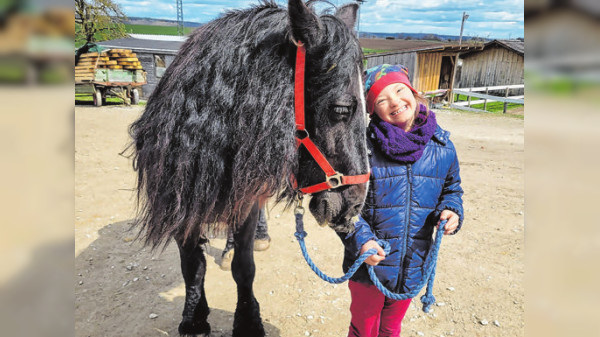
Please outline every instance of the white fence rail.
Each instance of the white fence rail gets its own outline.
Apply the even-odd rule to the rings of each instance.
[[[494,99],[490,99],[484,100],[486,99],[483,99],[479,100],[471,100],[470,103],[471,105],[484,104],[487,102],[494,102],[498,100]],[[457,102],[452,103],[455,105],[464,106],[468,106],[470,102],[466,101],[461,101]],[[525,95],[522,95],[518,96],[510,96],[506,98],[510,99],[523,99]],[[522,103],[517,103],[520,104],[524,104]]]
[[[504,107],[503,112],[506,113],[508,103],[520,104],[524,104],[524,95],[514,96],[508,96],[511,89],[519,89],[524,88],[524,84],[520,84],[516,85],[493,86],[487,87],[462,88],[454,89],[452,97],[451,107],[459,109],[474,111],[486,111],[488,102],[504,102]],[[463,95],[468,97],[467,101],[454,102],[454,94]],[[500,96],[489,95],[489,91],[498,91],[503,89],[505,93],[504,97]],[[471,105],[479,104],[484,103],[483,110],[472,108]],[[472,100],[471,97],[479,98],[479,100]],[[478,93],[483,90],[486,93]]]

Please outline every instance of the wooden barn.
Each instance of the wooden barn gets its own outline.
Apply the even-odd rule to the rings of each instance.
[[[174,59],[181,46],[187,37],[156,35],[134,34],[130,34],[130,37],[96,43],[104,48],[128,49],[135,53],[147,75],[147,84],[142,86],[141,98],[147,99],[153,91],[167,68]]]
[[[396,50],[392,52],[373,54],[365,56],[367,69],[380,64],[402,64],[408,68],[411,81],[416,90],[423,92],[430,92],[442,89],[450,89],[456,61],[458,55],[462,53],[481,50],[484,45],[455,45],[439,44],[437,45],[400,50]]]
[[[467,88],[522,84],[524,83],[524,42],[520,40],[494,40],[485,44],[482,50],[469,51],[461,54],[454,87]]]

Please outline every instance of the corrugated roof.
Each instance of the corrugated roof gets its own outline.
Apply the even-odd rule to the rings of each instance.
[[[489,45],[496,43],[514,51],[522,55],[524,55],[524,41],[516,40],[493,40],[493,41],[486,43],[485,46],[486,47]]]
[[[483,49],[483,45],[472,45],[466,44],[462,45],[448,44],[440,44],[424,47],[416,47],[392,51],[388,52],[380,53],[365,55],[366,58],[376,57],[380,56],[400,54],[416,52],[457,52],[462,53],[472,51],[478,51]]]
[[[137,51],[156,52],[171,54],[176,54],[184,42],[182,41],[165,41],[145,39],[141,39],[129,37],[129,38],[116,39],[114,40],[100,42],[96,44],[109,48],[130,49]]]
[[[162,41],[172,41],[185,42],[189,36],[168,35],[146,34],[140,34],[128,33],[129,37],[137,39],[153,40]]]

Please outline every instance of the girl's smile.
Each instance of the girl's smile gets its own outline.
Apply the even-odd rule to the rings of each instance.
[[[397,114],[404,112],[408,107],[408,105],[405,105],[403,106],[397,111],[391,113],[391,116],[395,116]]]

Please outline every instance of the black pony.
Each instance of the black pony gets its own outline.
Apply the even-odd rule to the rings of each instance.
[[[270,2],[244,10],[233,11],[203,26],[190,35],[149,99],[144,113],[130,128],[134,151],[133,164],[138,173],[139,225],[147,243],[156,248],[175,238],[180,251],[181,266],[186,288],[185,305],[179,331],[181,335],[204,336],[211,333],[207,318],[209,310],[204,292],[205,259],[202,247],[210,230],[223,230],[233,225],[236,252],[232,264],[232,274],[239,289],[233,336],[265,336],[252,286],[255,272],[252,248],[259,210],[270,196],[291,203],[298,192],[294,183],[301,187],[325,181],[325,175],[305,149],[296,149],[294,107],[294,67],[298,43],[303,43],[306,48],[305,98],[306,125],[309,136],[337,171],[349,176],[368,173],[361,81],[362,53],[353,31],[358,5],[351,4],[338,8],[335,14],[318,16],[301,0],[290,0],[287,10]],[[366,193],[366,183],[361,183],[315,193],[308,207],[320,224],[329,224],[338,232],[352,229],[351,219],[360,212]]]

